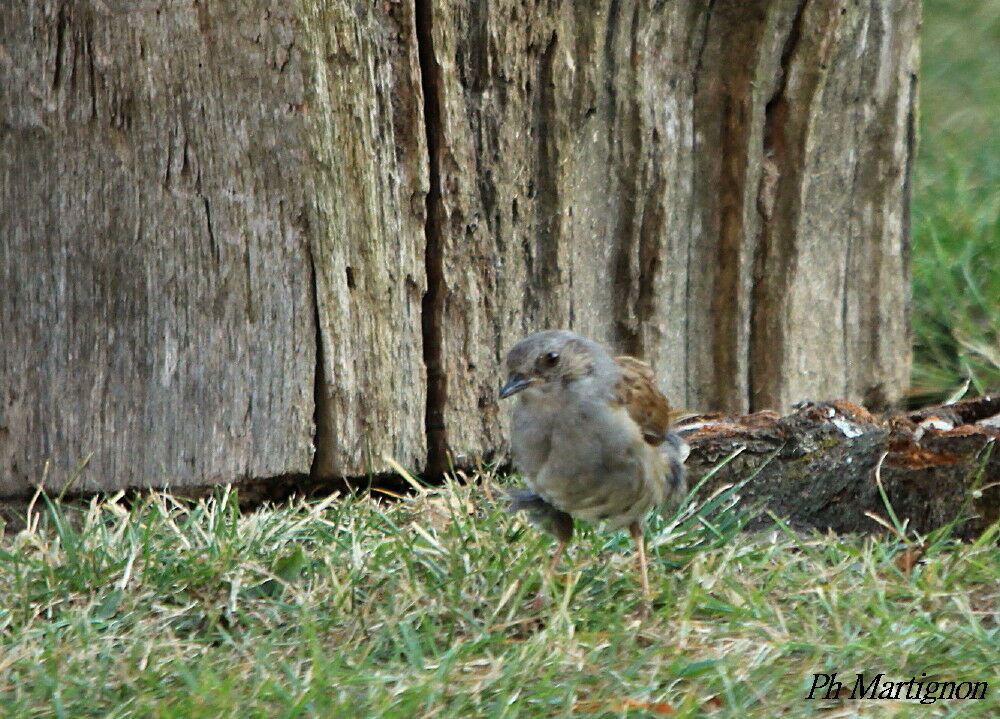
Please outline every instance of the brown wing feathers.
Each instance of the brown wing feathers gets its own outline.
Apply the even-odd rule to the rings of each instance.
[[[620,356],[615,358],[622,372],[621,378],[615,387],[615,398],[618,403],[626,408],[629,415],[639,426],[646,442],[654,446],[661,445],[670,423],[670,409],[668,401],[655,385],[655,377],[651,367],[646,363],[631,356]]]

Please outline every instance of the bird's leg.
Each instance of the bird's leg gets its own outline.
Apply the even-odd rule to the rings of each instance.
[[[651,599],[648,578],[643,531],[640,522],[636,521],[629,525],[630,534],[637,548],[638,559],[644,603],[647,607]]]
[[[558,564],[567,545],[567,541],[560,538],[558,541],[558,545],[551,559],[547,573],[550,579],[555,575]]]
[[[539,611],[544,608],[546,593],[548,589],[554,582],[557,567],[563,553],[567,545],[568,540],[559,538],[557,547],[549,563],[543,579],[543,584],[539,591],[532,600],[532,605],[535,610]]]
[[[556,510],[552,515],[552,524],[551,528],[558,541],[558,546],[550,562],[548,574],[550,581],[555,574],[556,569],[563,553],[568,543],[572,539],[574,529],[572,517],[564,512],[560,512]]]
[[[533,602],[535,609],[540,610],[544,607],[546,590],[553,584],[557,568],[565,549],[573,534],[573,521],[570,515],[551,508],[548,517],[551,523],[548,528],[555,536],[558,542],[557,547],[551,558],[544,578],[543,585]]]

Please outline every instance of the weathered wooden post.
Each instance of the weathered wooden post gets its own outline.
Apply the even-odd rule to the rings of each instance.
[[[544,2],[405,0],[370,3],[313,0],[249,3],[25,0],[0,7],[0,498],[26,494],[42,479],[60,488],[86,456],[92,456],[76,487],[180,486],[305,474],[320,478],[385,470],[382,454],[430,471],[505,450],[496,394],[499,359],[516,337],[543,326],[567,326],[652,360],[675,404],[696,409],[748,410],[822,397],[887,400],[899,397],[908,377],[907,214],[913,141],[918,1]]]

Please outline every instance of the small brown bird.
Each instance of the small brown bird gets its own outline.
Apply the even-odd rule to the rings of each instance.
[[[499,397],[520,396],[513,413],[512,444],[514,459],[528,488],[511,493],[511,511],[525,511],[533,524],[555,535],[559,543],[549,569],[553,571],[573,533],[573,519],[605,520],[610,530],[627,526],[636,545],[643,593],[648,602],[649,590],[642,523],[649,510],[685,493],[683,463],[686,445],[669,427],[670,405],[657,388],[651,367],[640,360],[625,356],[613,358],[600,344],[565,330],[540,331],[519,341],[506,357],[508,376]]]

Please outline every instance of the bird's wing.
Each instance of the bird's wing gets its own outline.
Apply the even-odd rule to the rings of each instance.
[[[657,447],[663,442],[670,423],[670,407],[666,398],[656,386],[654,373],[647,363],[630,356],[620,356],[615,359],[621,370],[621,376],[614,388],[615,399],[618,404],[625,407],[631,419],[638,424],[646,442]]]

